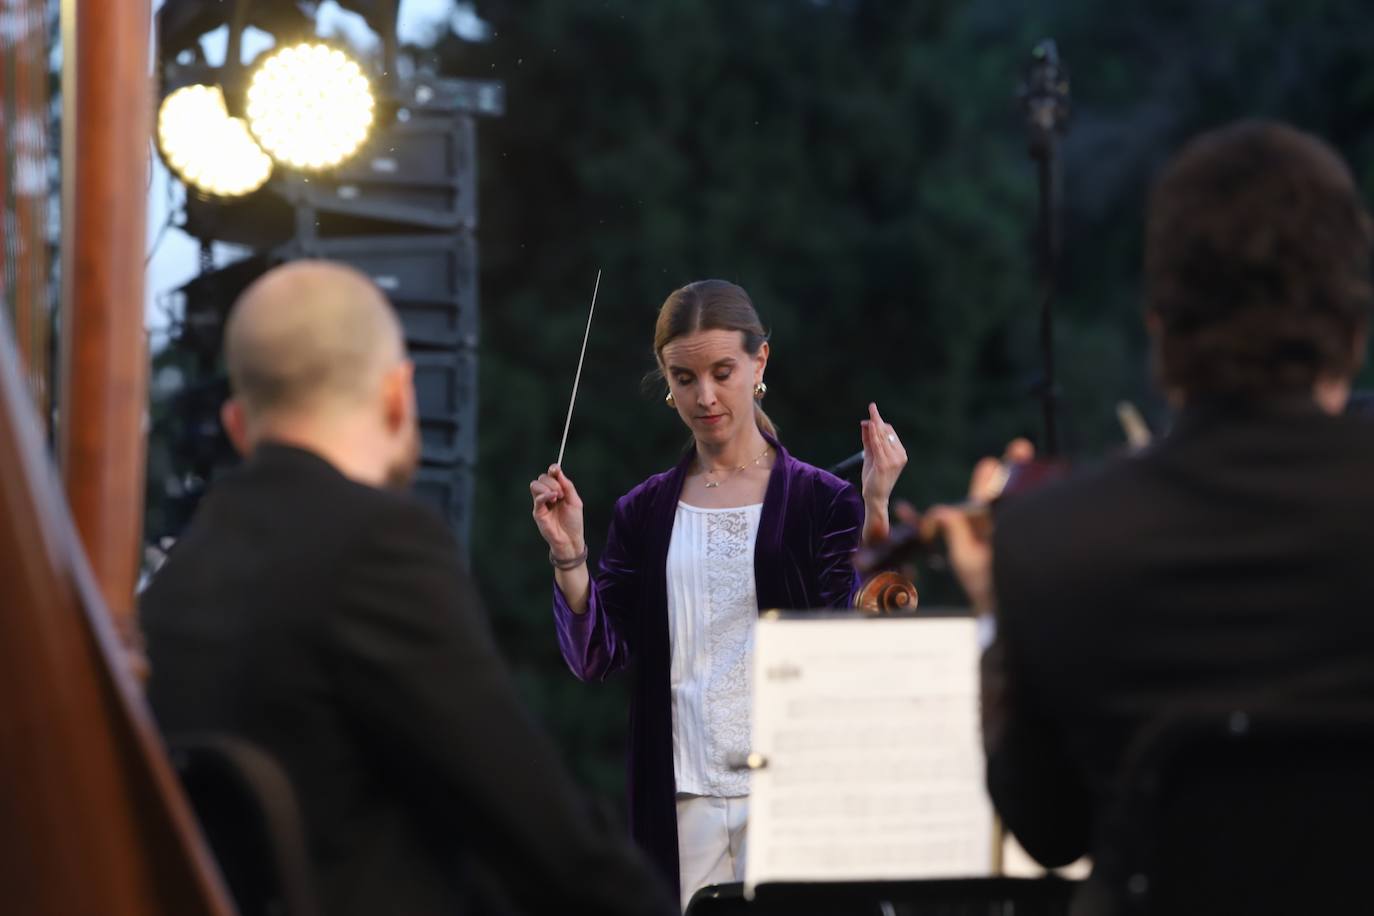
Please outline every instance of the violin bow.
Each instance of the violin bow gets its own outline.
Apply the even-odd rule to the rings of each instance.
[[[594,312],[601,274],[602,270],[598,269],[590,306],[587,323],[574,381],[557,460],[557,466],[561,469],[572,416],[575,403],[591,325]]]

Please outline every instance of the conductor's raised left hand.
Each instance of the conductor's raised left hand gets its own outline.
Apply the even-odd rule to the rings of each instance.
[[[907,453],[894,428],[883,420],[875,403],[869,403],[869,418],[861,422],[861,436],[864,453],[861,481],[862,494],[865,505],[865,527],[863,541],[868,545],[887,537],[890,527],[888,516],[888,503],[895,484],[907,462]]]
[[[907,453],[892,425],[884,422],[874,402],[868,406],[869,417],[861,422],[861,438],[865,455],[861,475],[862,492],[865,502],[881,503],[885,506],[900,475],[907,462]]]

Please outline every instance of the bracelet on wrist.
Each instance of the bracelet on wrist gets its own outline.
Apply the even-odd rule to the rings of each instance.
[[[549,551],[549,562],[555,569],[565,571],[572,570],[585,563],[589,554],[588,547],[584,544],[583,548],[577,555],[567,558],[562,558],[556,557],[552,550]]]

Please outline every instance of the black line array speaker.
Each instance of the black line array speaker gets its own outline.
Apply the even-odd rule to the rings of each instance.
[[[365,222],[382,221],[438,230],[477,227],[475,121],[470,117],[413,117],[373,136],[360,152],[339,170],[296,186],[302,204],[335,220],[334,232],[350,218]]]
[[[476,349],[479,334],[477,245],[470,233],[461,230],[449,233],[416,235],[359,236],[335,238],[317,238],[281,249],[277,255],[278,262],[300,258],[320,258],[345,263],[368,275],[395,305],[404,327],[408,344],[414,348]]]

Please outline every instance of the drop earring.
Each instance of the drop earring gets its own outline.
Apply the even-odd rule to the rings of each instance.
[[[767,385],[762,381],[758,381],[753,390],[754,398],[761,401],[767,392]]]
[[[665,404],[670,408],[675,409],[675,405],[676,406],[674,397],[672,393],[668,392],[664,400]]]

